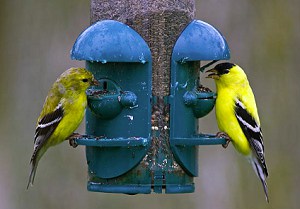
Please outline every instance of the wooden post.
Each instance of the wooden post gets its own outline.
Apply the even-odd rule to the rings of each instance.
[[[145,163],[151,161],[152,168],[157,166],[161,168],[163,165],[170,172],[185,173],[175,161],[171,152],[169,144],[169,106],[167,102],[170,94],[170,64],[172,49],[178,37],[190,21],[194,19],[195,5],[194,0],[105,0],[91,0],[91,23],[101,20],[110,19],[119,21],[128,25],[137,31],[145,40],[149,46],[152,54],[153,68],[152,80],[153,88],[152,93],[154,103],[152,107],[152,119],[153,135],[151,148],[148,155],[143,160]],[[166,166],[163,162],[162,155],[166,156],[170,159]]]

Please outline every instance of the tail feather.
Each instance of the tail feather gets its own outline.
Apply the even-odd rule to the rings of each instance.
[[[42,156],[43,156],[47,149],[44,148],[44,146],[36,146],[35,144],[34,149],[30,162],[31,166],[31,169],[27,186],[27,190],[29,187],[29,185],[33,186],[34,181],[36,172],[38,165],[39,162]]]
[[[265,194],[266,200],[269,204],[269,202],[268,189],[266,181],[261,179],[261,180]]]
[[[35,176],[37,168],[37,162],[35,160],[31,160],[31,169],[28,182],[27,187],[27,191],[29,187],[29,185],[33,186]]]
[[[252,157],[251,159],[251,163],[254,170],[256,174],[259,178],[261,181],[264,191],[266,199],[267,202],[269,203],[268,189],[266,181],[266,178],[268,174],[267,173],[266,168],[263,168],[262,166],[258,161],[256,157]]]

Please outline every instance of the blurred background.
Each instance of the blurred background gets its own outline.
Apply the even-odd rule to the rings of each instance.
[[[260,114],[266,149],[266,158],[270,175],[268,182],[270,198],[270,204],[266,204],[261,184],[247,161],[230,146],[225,150],[220,146],[208,146],[200,147],[199,155],[199,177],[195,178],[196,189],[195,193],[170,195],[162,194],[141,195],[131,196],[119,194],[91,193],[86,190],[87,168],[83,146],[73,149],[66,143],[49,150],[40,163],[34,187],[26,191],[29,171],[29,161],[32,153],[35,124],[48,90],[56,78],[66,69],[72,66],[84,66],[84,62],[70,61],[69,51],[80,32],[89,26],[89,1],[85,0],[62,1],[30,0],[25,1],[7,0],[1,1],[0,14],[0,59],[1,63],[0,102],[0,129],[1,133],[0,150],[0,209],[71,208],[145,208],[200,208],[204,209],[217,208],[231,209],[276,208],[297,209],[300,204],[300,165],[300,141],[298,135],[300,113],[298,108],[300,101],[300,69],[298,65],[300,44],[300,1],[290,0],[257,1],[235,0],[196,0],[196,18],[208,22],[220,30],[227,40],[231,50],[231,60],[243,67],[247,74],[255,94]],[[203,131],[214,133],[218,132],[214,112],[199,121]],[[201,80],[212,89],[215,89],[213,81]],[[85,132],[82,125],[78,132]]]

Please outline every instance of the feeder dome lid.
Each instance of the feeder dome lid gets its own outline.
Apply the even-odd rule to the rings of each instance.
[[[94,62],[100,62],[104,63],[109,62],[139,62],[143,63],[147,62],[151,60],[151,53],[149,48],[147,44],[141,36],[134,30],[128,26],[120,22],[112,20],[105,20],[103,21],[99,21],[95,23],[89,27],[79,35],[71,51],[71,58],[77,60],[84,60]]]
[[[175,61],[187,61],[210,60],[226,60],[230,59],[230,53],[228,45],[224,37],[219,31],[209,24],[205,22],[198,20],[193,20],[184,30],[178,39],[175,45],[172,56]]]

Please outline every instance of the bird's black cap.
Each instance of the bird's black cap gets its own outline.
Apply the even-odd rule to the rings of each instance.
[[[226,74],[230,72],[229,71],[233,66],[234,68],[235,64],[227,62],[223,63],[221,63],[216,65],[214,68],[218,73],[220,75]]]

